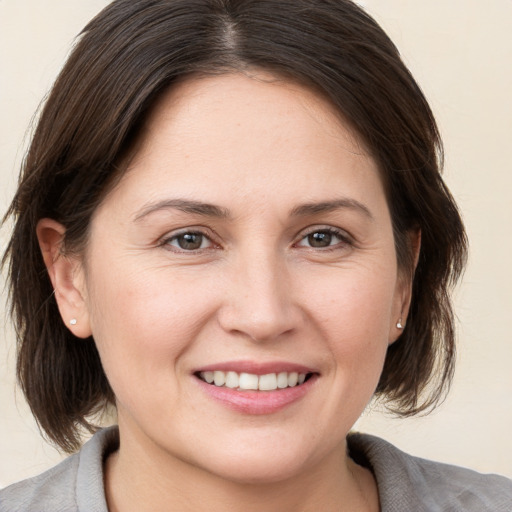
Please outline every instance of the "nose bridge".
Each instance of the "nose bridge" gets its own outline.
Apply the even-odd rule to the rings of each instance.
[[[283,334],[291,331],[297,326],[300,316],[297,306],[294,304],[290,284],[289,274],[284,256],[276,248],[264,247],[252,248],[248,247],[239,253],[230,285],[230,289],[225,304],[221,322],[226,330],[241,333],[257,341],[272,340]]]

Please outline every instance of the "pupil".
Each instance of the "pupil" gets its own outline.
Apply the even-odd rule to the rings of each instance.
[[[317,232],[309,235],[308,240],[310,246],[315,247],[326,247],[331,244],[332,236],[329,232]]]
[[[181,235],[178,239],[178,244],[181,249],[189,250],[198,249],[201,247],[202,241],[202,235],[193,233],[188,233]]]

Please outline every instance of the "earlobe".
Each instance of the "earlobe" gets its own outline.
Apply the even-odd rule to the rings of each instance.
[[[63,322],[76,337],[85,338],[92,336],[87,305],[84,299],[85,293],[85,287],[81,263],[78,257],[68,256],[64,252],[63,244],[65,232],[64,226],[52,219],[44,218],[38,221],[36,231],[44,262],[54,289],[55,296]]]
[[[419,260],[421,247],[421,230],[418,229],[409,231],[409,248],[411,256],[411,265],[410,269],[403,269],[397,279],[397,287],[395,299],[396,303],[394,310],[395,319],[392,322],[392,326],[390,330],[389,341],[390,345],[396,341],[401,335],[406,326],[406,320],[408,316],[412,298],[412,293],[414,277]]]

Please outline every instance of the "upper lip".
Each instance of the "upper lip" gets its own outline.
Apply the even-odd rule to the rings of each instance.
[[[194,373],[210,371],[225,371],[223,372],[233,371],[239,373],[248,373],[258,375],[264,375],[272,373],[289,372],[287,373],[294,372],[306,374],[309,373],[319,373],[312,368],[296,363],[283,361],[259,362],[244,360],[238,361],[227,361],[215,363],[200,367]]]

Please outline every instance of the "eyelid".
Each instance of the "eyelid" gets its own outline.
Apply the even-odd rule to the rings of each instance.
[[[327,232],[336,236],[342,241],[344,245],[355,245],[354,239],[346,230],[330,225],[313,225],[315,226],[310,226],[302,230],[298,235],[295,243],[294,244],[296,247],[303,240],[308,236],[316,232]],[[318,248],[303,246],[314,250],[324,250],[335,249],[340,245],[335,243],[335,245],[324,247],[326,248]]]
[[[169,232],[164,235],[158,240],[157,245],[173,251],[173,252],[185,254],[197,253],[214,248],[218,248],[220,244],[214,239],[218,237],[209,228],[198,226],[187,226],[187,227],[176,229]],[[184,234],[195,234],[203,236],[210,241],[211,245],[210,247],[195,249],[197,250],[186,250],[172,245],[169,243]]]

